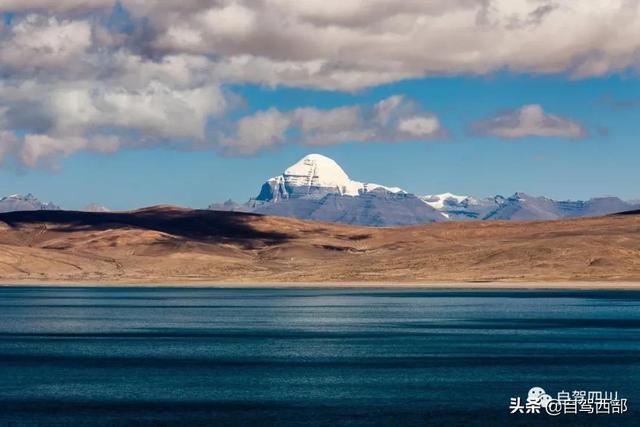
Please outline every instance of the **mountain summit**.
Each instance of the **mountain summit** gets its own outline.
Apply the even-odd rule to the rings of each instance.
[[[309,154],[287,168],[282,174],[267,180],[263,185],[258,196],[242,206],[229,201],[224,204],[214,204],[209,208],[219,210],[241,210],[264,214],[357,225],[380,226],[406,225],[445,221],[447,217],[415,196],[397,187],[388,187],[383,185],[352,180],[348,175],[334,160],[319,154]]]
[[[256,200],[274,202],[283,199],[302,197],[315,197],[320,198],[328,194],[336,194],[342,196],[358,196],[376,189],[381,189],[393,193],[405,193],[402,189],[395,187],[386,187],[378,184],[358,182],[350,179],[343,169],[331,158],[318,154],[309,154],[285,170],[283,174],[269,179],[263,186]]]

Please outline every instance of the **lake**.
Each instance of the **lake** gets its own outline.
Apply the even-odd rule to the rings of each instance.
[[[0,425],[72,426],[155,425],[280,425],[289,426],[448,425],[640,425],[640,291],[467,290],[253,289],[41,288],[0,288]],[[565,414],[555,417],[545,414],[510,414],[510,397],[523,397],[536,385],[550,393],[579,390],[618,391],[629,403],[625,414]]]

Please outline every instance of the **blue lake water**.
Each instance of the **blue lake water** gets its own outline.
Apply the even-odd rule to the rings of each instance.
[[[221,289],[30,288],[0,288],[0,425],[84,426],[145,425],[281,425],[285,426],[454,425],[640,425],[640,291],[518,291]],[[510,397],[523,396],[535,385],[551,392],[581,390],[617,391],[628,400],[628,412],[621,415],[564,415],[554,418],[544,414],[509,415]]]

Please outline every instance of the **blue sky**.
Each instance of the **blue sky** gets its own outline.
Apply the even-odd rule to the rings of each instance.
[[[386,72],[374,77],[370,84],[338,82],[334,75],[298,78],[296,74],[266,78],[248,74],[252,65],[239,65],[246,78],[228,77],[216,67],[216,80],[210,80],[209,63],[216,54],[191,47],[170,54],[185,60],[183,68],[171,68],[171,80],[152,66],[162,62],[157,52],[148,58],[137,59],[143,82],[124,64],[109,76],[90,68],[82,58],[122,59],[122,54],[139,55],[132,34],[143,21],[154,24],[154,12],[121,3],[102,39],[33,63],[0,49],[0,65],[9,71],[0,74],[0,107],[5,106],[3,147],[5,165],[0,169],[0,194],[30,193],[68,208],[79,208],[93,201],[118,210],[162,203],[202,207],[231,198],[240,202],[256,195],[263,181],[312,151],[335,159],[353,179],[401,187],[418,195],[447,192],[477,196],[509,195],[517,191],[569,200],[614,194],[625,199],[640,199],[640,81],[634,63],[577,76],[576,60],[554,72],[538,71],[545,64],[528,63],[525,69],[513,71],[518,57],[493,65],[486,71],[465,70],[473,65],[453,63],[451,72],[436,72],[429,69],[440,65],[423,61],[417,72],[407,65],[408,72],[419,76],[390,78]],[[20,31],[42,32],[43,44],[56,37],[56,32],[83,32],[82,24],[97,25],[90,17],[108,12],[99,10],[5,10],[3,37],[7,45],[21,43]],[[376,124],[378,107],[383,100],[402,98],[393,122]],[[420,133],[400,125],[414,117],[436,125]],[[353,122],[334,130],[331,117],[353,114]],[[540,113],[527,123],[521,109],[534,105]],[[118,39],[113,19],[123,19],[126,35]],[[65,80],[71,72],[85,85]],[[53,70],[53,77],[43,77],[38,71]],[[39,86],[37,98],[25,88]],[[323,58],[343,65],[345,58]],[[172,70],[189,70],[186,78]],[[106,43],[96,55],[95,43]],[[157,79],[162,91],[148,82]],[[269,58],[270,52],[262,52],[260,58]],[[268,76],[270,69],[257,69]]]

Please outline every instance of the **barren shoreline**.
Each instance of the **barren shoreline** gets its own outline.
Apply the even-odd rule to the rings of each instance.
[[[506,222],[497,221],[445,223],[393,228],[365,228],[236,213],[157,207],[133,212],[101,213],[41,211],[0,214],[0,284],[21,286],[100,286],[290,288],[350,288],[591,289],[640,289],[640,214],[619,215],[558,221]]]
[[[281,282],[267,283],[196,281],[191,280],[182,282],[174,281],[159,282],[111,281],[89,282],[70,282],[58,281],[54,282],[38,281],[0,282],[0,288],[18,287],[99,288],[171,288],[250,289],[353,289],[435,289],[439,290],[456,289],[491,290],[511,289],[530,290],[640,290],[640,282],[591,281],[523,282],[506,281],[486,282],[402,282],[398,283],[386,282]]]

